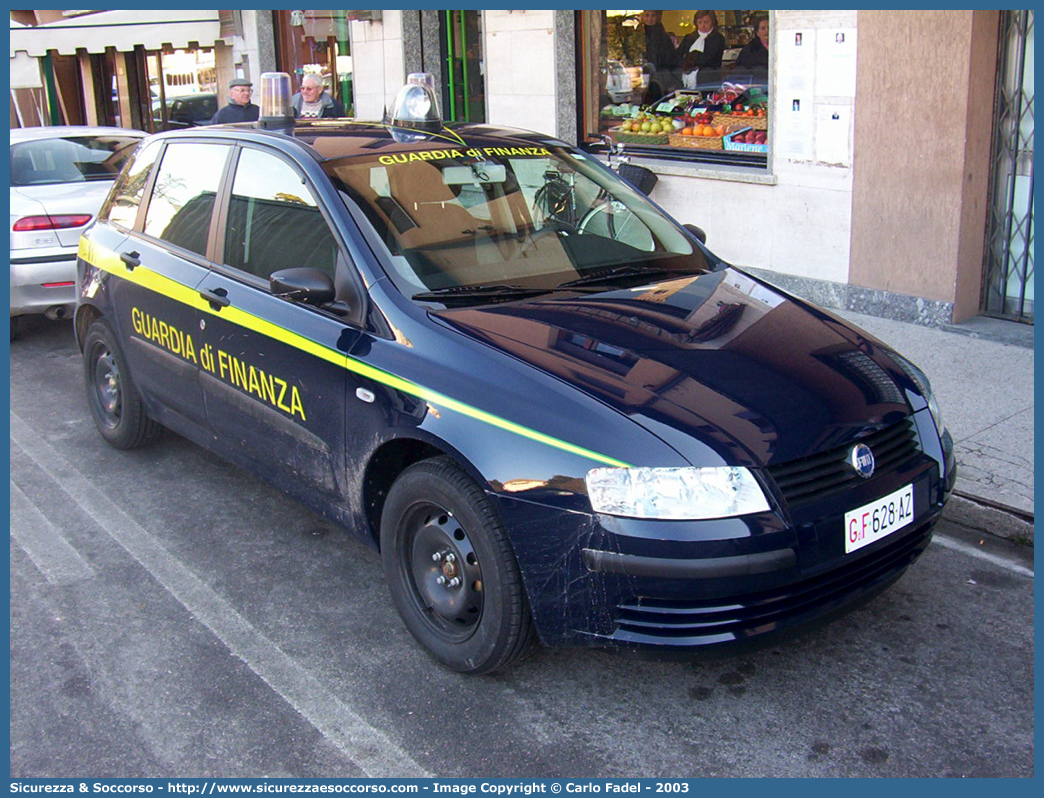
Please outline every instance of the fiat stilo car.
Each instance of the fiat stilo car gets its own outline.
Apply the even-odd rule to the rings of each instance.
[[[83,356],[87,401],[101,435],[117,449],[144,445],[164,426],[252,471],[336,521],[379,553],[390,592],[407,629],[436,660],[458,671],[481,673],[505,667],[540,642],[547,646],[600,646],[656,655],[725,652],[772,639],[850,609],[896,580],[926,547],[956,478],[952,449],[925,375],[892,349],[834,316],[729,265],[596,157],[545,135],[484,125],[442,125],[430,87],[420,78],[405,87],[390,123],[287,119],[288,79],[264,75],[260,122],[162,133],[143,141],[80,243],[76,331]]]

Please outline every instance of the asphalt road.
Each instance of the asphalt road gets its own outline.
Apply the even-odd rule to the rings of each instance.
[[[597,651],[541,651],[506,674],[465,678],[439,668],[415,645],[392,608],[377,554],[272,488],[170,433],[149,448],[127,453],[110,449],[95,431],[85,406],[79,354],[68,323],[33,324],[11,348],[10,763],[12,777],[311,777],[334,776],[546,777],[725,776],[1033,776],[1033,552],[943,522],[930,549],[897,584],[862,609],[806,636],[742,658],[702,663],[641,661]]]

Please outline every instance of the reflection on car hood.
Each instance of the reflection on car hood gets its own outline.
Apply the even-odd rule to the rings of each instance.
[[[845,443],[868,431],[896,422],[911,410],[896,380],[902,376],[875,340],[735,269],[569,299],[544,299],[439,311],[435,315],[458,330],[525,361],[599,398],[657,434],[692,462],[706,464],[708,446],[726,463],[757,466],[784,462]]]
[[[89,213],[93,216],[98,212],[112,185],[113,180],[93,180],[83,182],[48,184],[12,187],[10,192],[11,214],[20,216],[43,213],[55,215],[60,214]]]

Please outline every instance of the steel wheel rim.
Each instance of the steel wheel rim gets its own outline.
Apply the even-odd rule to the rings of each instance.
[[[103,420],[108,427],[114,427],[120,422],[122,411],[122,394],[119,367],[115,357],[109,348],[99,345],[95,350],[92,373],[95,404],[100,412]]]
[[[409,594],[416,608],[430,630],[448,642],[459,643],[472,637],[483,615],[484,587],[480,563],[466,531],[453,514],[436,505],[426,504],[415,508],[406,519],[406,533],[400,559],[409,588]]]

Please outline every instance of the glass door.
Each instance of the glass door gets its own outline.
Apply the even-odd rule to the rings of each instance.
[[[353,116],[353,71],[349,35],[350,15],[362,13],[339,10],[277,10],[273,12],[276,28],[277,61],[280,69],[292,74],[293,91],[298,91],[301,79],[307,72],[319,75],[327,92],[344,104],[346,116]]]

